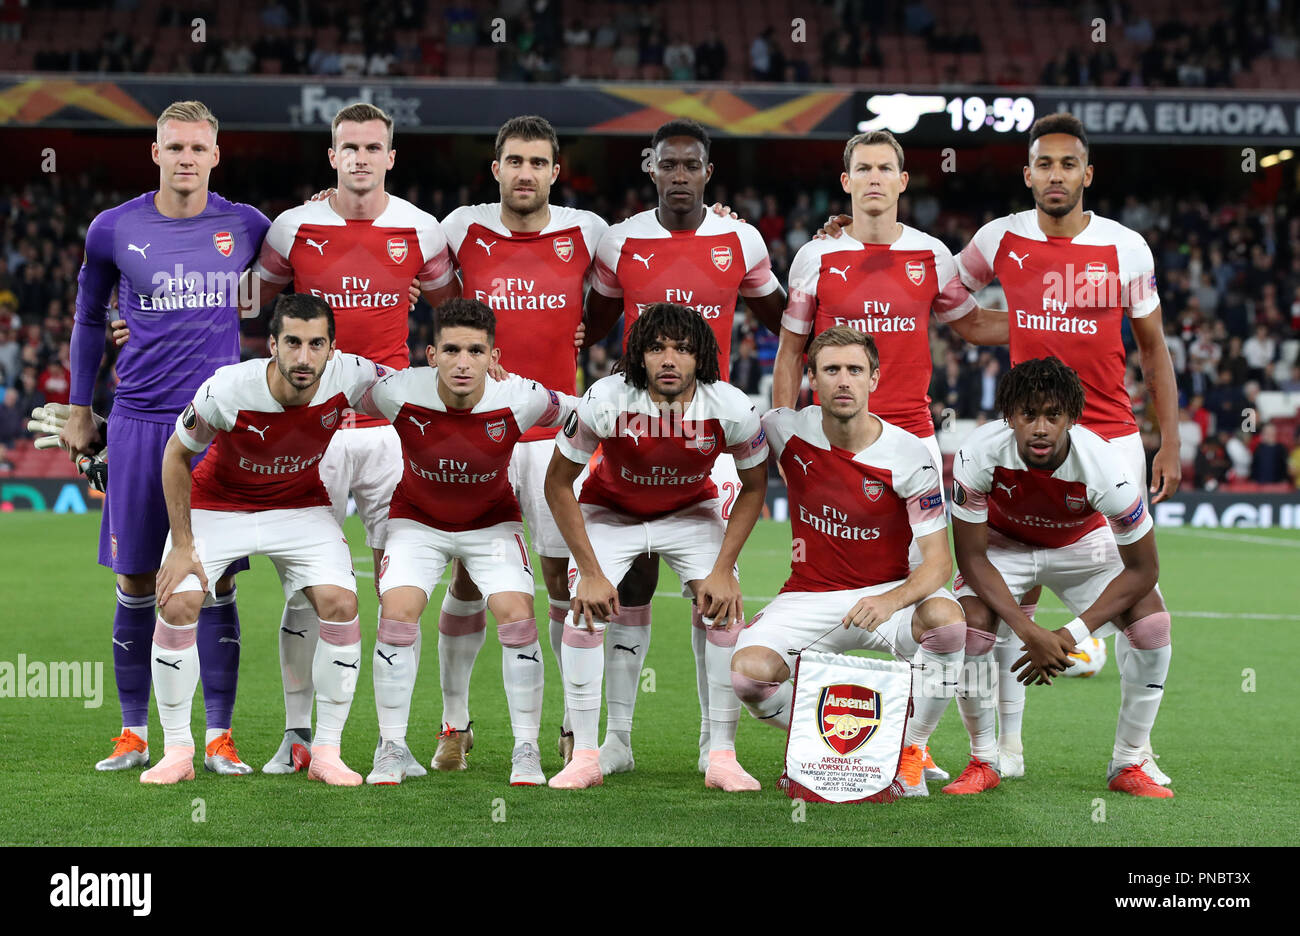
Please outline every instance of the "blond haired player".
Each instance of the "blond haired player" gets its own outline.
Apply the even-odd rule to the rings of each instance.
[[[417,278],[423,297],[434,306],[459,293],[444,235],[435,217],[385,190],[386,173],[395,165],[392,117],[373,105],[358,102],[339,110],[333,121],[329,160],[337,175],[337,189],[330,197],[290,209],[274,219],[253,273],[253,306],[267,302],[291,283],[295,291],[323,298],[336,312],[339,350],[358,354],[394,370],[409,366],[408,338],[409,284]],[[380,418],[348,415],[342,430],[332,440],[320,472],[340,525],[346,516],[349,493],[355,499],[377,567],[381,558],[388,504],[401,473],[400,443],[395,429]],[[289,773],[304,767],[310,735],[315,614],[303,596],[294,593],[286,605],[279,633],[287,728],[279,750],[263,768],[266,773]],[[411,757],[408,771],[415,775],[424,769]]]

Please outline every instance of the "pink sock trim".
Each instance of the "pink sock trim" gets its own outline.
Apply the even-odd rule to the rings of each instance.
[[[450,636],[465,636],[486,630],[486,611],[480,611],[473,614],[465,615],[455,615],[444,612],[440,612],[438,623],[438,632]]]
[[[965,622],[960,621],[926,631],[919,644],[925,649],[933,653],[942,654],[952,653],[964,650],[967,642],[967,630]]]
[[[691,624],[693,628],[704,630],[705,627],[702,614],[699,609],[698,606],[692,605]]]
[[[566,625],[563,632],[562,643],[571,647],[583,649],[597,648],[603,646],[604,628],[593,633],[589,633],[585,628],[577,628]]]
[[[333,646],[348,646],[360,642],[359,616],[346,623],[319,621],[320,633],[320,639]]]
[[[1171,615],[1166,611],[1149,615],[1134,622],[1124,629],[1124,633],[1133,648],[1141,650],[1155,650],[1171,644]]]
[[[744,628],[738,625],[728,630],[724,630],[716,628],[706,630],[706,638],[707,642],[716,646],[729,648],[734,647],[737,642],[741,632]]]
[[[623,606],[613,619],[616,623],[626,626],[649,626],[651,622],[651,605],[641,606]]]
[[[769,682],[756,680],[738,672],[732,671],[731,678],[733,689],[737,697],[744,703],[756,704],[766,700],[777,692],[781,684],[777,682]]]
[[[981,656],[988,653],[993,649],[997,637],[993,634],[967,626],[965,642],[965,652],[967,656]]]
[[[419,622],[404,622],[393,619],[381,618],[379,622],[377,635],[378,641],[395,646],[412,646],[419,635]]]
[[[1027,605],[1024,604],[1020,605],[1020,610],[1028,617],[1032,619],[1037,610],[1038,605],[1036,603]]]
[[[550,621],[557,622],[563,622],[566,618],[570,607],[569,602],[565,602],[561,605],[557,605],[553,598],[548,605],[548,616]]]
[[[497,625],[497,635],[502,646],[510,648],[525,647],[538,640],[538,632],[535,618],[531,618]]]
[[[169,626],[161,617],[157,617],[153,639],[160,649],[176,652],[187,649],[195,644],[197,633],[197,625],[186,627]]]

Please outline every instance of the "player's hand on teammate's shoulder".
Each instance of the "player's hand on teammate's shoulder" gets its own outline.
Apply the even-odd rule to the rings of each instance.
[[[1177,446],[1162,445],[1153,460],[1151,470],[1150,503],[1154,505],[1169,498],[1180,488],[1182,471],[1179,450]]]
[[[333,196],[337,192],[336,188],[332,187],[317,192],[317,193],[309,198],[304,204],[326,200]]]
[[[127,322],[123,319],[117,319],[110,322],[110,326],[112,329],[112,339],[115,346],[121,347],[129,340],[130,332]]]
[[[202,588],[206,593],[208,586],[208,581],[195,547],[191,544],[187,546],[174,545],[165,558],[156,577],[156,590],[159,606],[164,607],[179,584],[190,574],[195,574]]]
[[[702,581],[698,589],[696,602],[703,617],[712,621],[712,629],[729,630],[736,626],[744,626],[743,598],[738,581],[731,572],[713,572]]]
[[[829,216],[822,227],[815,233],[814,238],[821,239],[825,237],[838,238],[842,232],[848,229],[852,223],[852,217],[844,214]]]
[[[413,278],[408,290],[408,294],[410,301],[410,307],[413,310],[419,301],[421,294],[418,278]]]
[[[492,379],[500,382],[508,379],[512,375],[498,362],[489,365],[488,374]]]
[[[1030,637],[1025,639],[1021,649],[1028,651],[1012,664],[1011,671],[1021,670],[1017,676],[1017,680],[1028,685],[1052,685],[1052,677],[1060,675],[1071,665],[1069,655],[1076,647],[1073,636],[1063,628],[1051,631],[1035,627],[1030,632]]]
[[[591,577],[583,577],[578,581],[572,608],[575,624],[590,632],[594,632],[594,623],[610,621],[619,611],[617,588],[602,575]]]
[[[748,223],[745,219],[739,217],[735,211],[728,205],[723,205],[720,203],[716,202],[711,206],[711,210],[716,214],[722,217],[730,217],[739,220],[743,223]]]
[[[855,626],[873,632],[893,615],[898,609],[894,601],[885,595],[877,595],[862,597],[844,618],[842,622],[844,629]]]
[[[585,321],[580,321],[574,335],[574,348],[580,351],[583,347],[586,334],[586,328]]]

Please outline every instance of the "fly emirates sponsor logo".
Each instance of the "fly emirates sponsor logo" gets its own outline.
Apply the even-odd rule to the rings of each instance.
[[[1043,313],[1030,312],[1020,309],[1015,310],[1017,327],[1030,330],[1087,335],[1097,335],[1098,324],[1095,319],[1074,316],[1069,313],[1070,303],[1047,294],[1042,301]]]
[[[866,541],[879,539],[881,529],[855,526],[848,523],[848,514],[828,505],[822,505],[820,515],[811,511],[805,505],[799,504],[800,521],[807,524],[815,530],[828,536],[849,541]]]
[[[665,291],[665,297],[663,301],[685,306],[694,309],[706,320],[719,319],[722,315],[723,309],[720,304],[713,305],[696,302],[693,297],[695,291],[686,289],[668,288]],[[636,303],[639,314],[644,313],[650,303]]]
[[[620,466],[620,477],[625,481],[635,484],[653,486],[676,485],[691,485],[699,483],[709,477],[710,471],[697,474],[679,474],[679,468],[654,465],[650,467],[650,474],[637,474],[625,466]]]
[[[836,316],[833,323],[837,326],[846,326],[865,333],[879,333],[912,332],[917,330],[917,320],[915,316],[890,315],[891,301],[864,300],[863,306],[864,318],[855,318]]]
[[[408,462],[411,472],[422,479],[447,484],[478,484],[490,482],[498,476],[499,469],[486,473],[469,472],[470,464],[468,460],[464,461],[448,458],[439,458],[436,468],[424,468],[408,457]]]
[[[569,297],[564,293],[538,292],[536,288],[538,280],[514,277],[499,277],[492,279],[491,290],[475,289],[472,297],[496,311],[537,311],[566,309]]]
[[[369,308],[386,308],[398,305],[405,297],[406,293],[371,291],[371,284],[373,280],[369,277],[349,276],[341,276],[340,281],[340,291],[334,292],[311,287],[311,294],[322,299],[336,311],[340,309]]]
[[[245,456],[240,457],[238,463],[239,467],[254,474],[265,475],[279,475],[295,473],[308,469],[317,464],[324,454],[317,454],[305,458],[297,455],[288,455],[276,456],[270,464],[256,462]]]

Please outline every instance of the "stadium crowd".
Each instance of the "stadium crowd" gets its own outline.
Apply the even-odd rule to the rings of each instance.
[[[955,0],[765,0],[751,5],[725,0],[569,3],[551,0],[455,0],[441,5],[419,0],[367,5],[357,0],[196,0],[174,5],[154,0],[116,0],[102,27],[84,15],[104,10],[105,3],[34,2],[14,6],[0,39],[26,41],[0,60],[0,69],[71,71],[467,77],[520,81],[557,81],[573,78],[703,81],[718,80],[861,83],[866,80],[1131,87],[1283,87],[1299,76],[1300,10],[1295,4],[1256,1],[1223,6],[1204,0],[1169,3],[1146,0],[1095,0],[1077,5],[1060,0],[991,0],[975,15]],[[195,17],[202,17],[210,33],[196,43],[189,34]],[[1041,33],[1078,36],[1077,42],[1035,42]],[[1094,36],[1099,19],[1110,29],[1104,42]]]
[[[1129,197],[1122,205],[1096,199],[1093,209],[1143,233],[1155,256],[1166,335],[1180,388],[1182,457],[1186,482],[1207,490],[1225,484],[1300,485],[1300,448],[1294,417],[1266,422],[1253,409],[1260,392],[1300,392],[1300,206],[1282,202],[1262,208],[1239,202],[1210,204],[1193,199]],[[83,177],[72,180],[57,175],[27,186],[0,189],[0,418],[0,473],[10,469],[9,450],[26,438],[25,421],[31,408],[45,401],[68,401],[69,342],[86,228],[96,213],[130,196]],[[992,416],[994,386],[1009,364],[1006,348],[971,348],[947,328],[931,324],[933,410],[937,424],[948,416],[981,421]],[[802,189],[790,199],[713,185],[710,196],[728,204],[763,233],[777,277],[786,285],[791,259],[824,218],[845,208],[843,193],[827,188]],[[904,194],[899,213],[903,221],[934,233],[957,254],[992,212],[958,211],[922,189]],[[766,395],[778,340],[747,313],[737,317],[731,380],[752,396]],[[580,194],[587,186],[557,185],[554,201],[597,211],[612,222],[653,206],[653,187],[631,188],[615,199]],[[1135,346],[1126,328],[1129,390],[1151,455],[1158,441],[1154,412],[1141,379]],[[618,357],[620,328],[585,353],[580,362],[586,384],[608,374]],[[467,187],[451,191],[413,187],[401,194],[441,217],[471,197]],[[432,326],[432,311],[423,301],[411,313],[412,362],[422,362]],[[114,379],[111,348],[95,396],[95,409],[104,414],[111,406]],[[245,322],[244,357],[264,353],[262,334]],[[248,198],[269,215],[291,203]],[[984,305],[1005,305],[996,286],[978,296]]]

